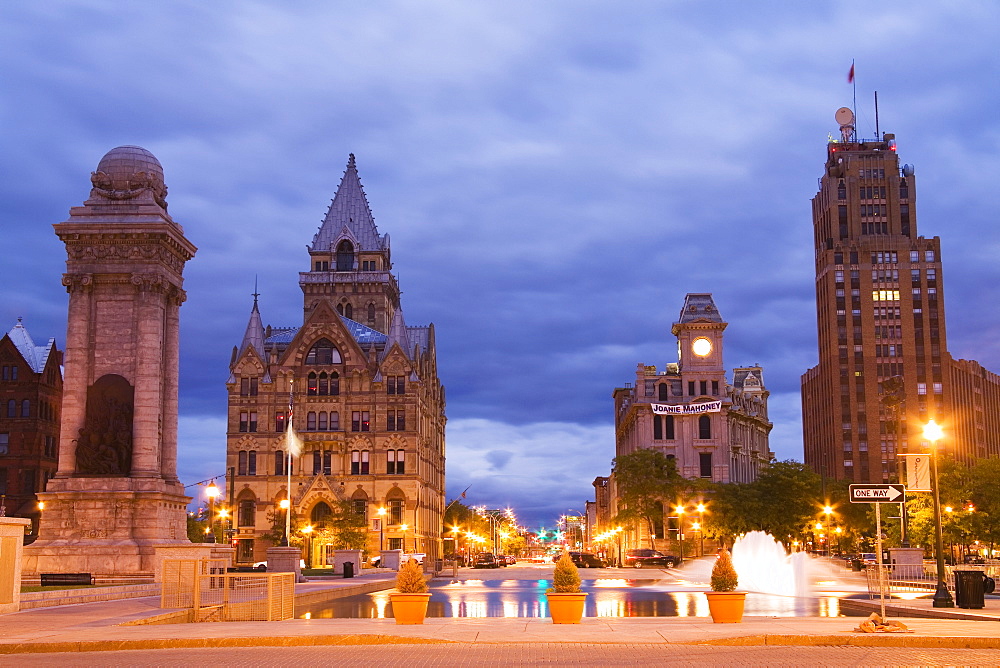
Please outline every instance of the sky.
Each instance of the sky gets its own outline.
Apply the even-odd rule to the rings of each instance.
[[[37,343],[53,336],[64,346],[67,296],[60,282],[66,251],[51,229],[89,196],[89,176],[108,149],[132,143],[152,151],[164,167],[170,213],[200,250],[184,271],[188,300],[182,308],[179,475],[186,484],[224,473],[227,363],[246,326],[256,279],[264,323],[282,327],[302,324],[298,272],[308,269],[307,251],[353,151],[380,232],[389,234],[407,322],[436,326],[440,376],[447,389],[447,499],[467,490],[467,503],[514,508],[525,523],[547,523],[593,499],[592,479],[609,473],[614,451],[612,391],[634,380],[635,365],[676,362],[676,343],[670,332],[687,292],[711,292],[726,321],[725,366],[761,364],[770,395],[771,447],[779,459],[802,459],[800,375],[817,362],[811,209],[837,107],[856,105],[846,74],[855,61],[859,136],[876,136],[873,94],[877,90],[879,130],[896,134],[900,160],[916,167],[918,233],[941,237],[949,351],[1000,372],[1000,200],[1000,5],[986,1],[838,2],[570,1],[214,2],[12,1],[0,3],[0,325],[5,332],[21,317]]]

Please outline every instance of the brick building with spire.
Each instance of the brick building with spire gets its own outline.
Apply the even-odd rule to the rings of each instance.
[[[310,526],[306,562],[315,565],[326,563],[335,544],[326,529],[335,513],[348,506],[365,520],[368,554],[387,548],[440,556],[445,470],[445,392],[437,374],[434,326],[409,326],[405,323],[397,278],[393,276],[388,235],[379,234],[351,155],[343,178],[323,222],[309,247],[309,269],[298,276],[304,299],[301,327],[264,327],[255,294],[245,335],[233,352],[227,385],[229,399],[227,448],[238,564],[261,561],[284,519],[279,502],[289,496],[285,432],[290,419],[303,444],[301,454],[291,458],[291,502],[294,533]]]

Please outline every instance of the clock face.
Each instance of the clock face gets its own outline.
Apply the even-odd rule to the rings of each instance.
[[[692,343],[692,352],[699,357],[704,357],[710,354],[712,350],[712,343],[708,338],[702,337],[698,337]]]

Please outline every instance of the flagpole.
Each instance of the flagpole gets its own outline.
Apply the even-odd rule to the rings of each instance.
[[[853,110],[855,119],[857,119],[856,84],[855,65],[854,59],[852,59],[851,74],[851,80],[853,91]],[[857,129],[857,120],[855,122],[855,141],[858,142]]]
[[[288,502],[288,507],[285,514],[285,531],[283,541],[283,546],[288,546],[290,537],[290,516],[292,507],[291,502],[291,473],[292,461],[291,444],[290,439],[293,432],[293,397],[294,379],[290,380],[288,421],[285,447],[286,451],[286,474],[287,478],[286,495]]]

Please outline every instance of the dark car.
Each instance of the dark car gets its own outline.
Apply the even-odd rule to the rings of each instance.
[[[673,568],[678,561],[676,557],[670,555],[666,555],[656,550],[654,549],[628,549],[624,558],[624,567],[642,568],[647,566],[652,567],[664,567]]]
[[[495,555],[491,553],[481,553],[475,557],[473,564],[473,568],[496,568],[500,566]]]
[[[590,553],[570,551],[572,552],[569,552],[571,559],[576,566],[580,568],[602,568],[606,566],[606,562],[605,562],[594,554]]]

